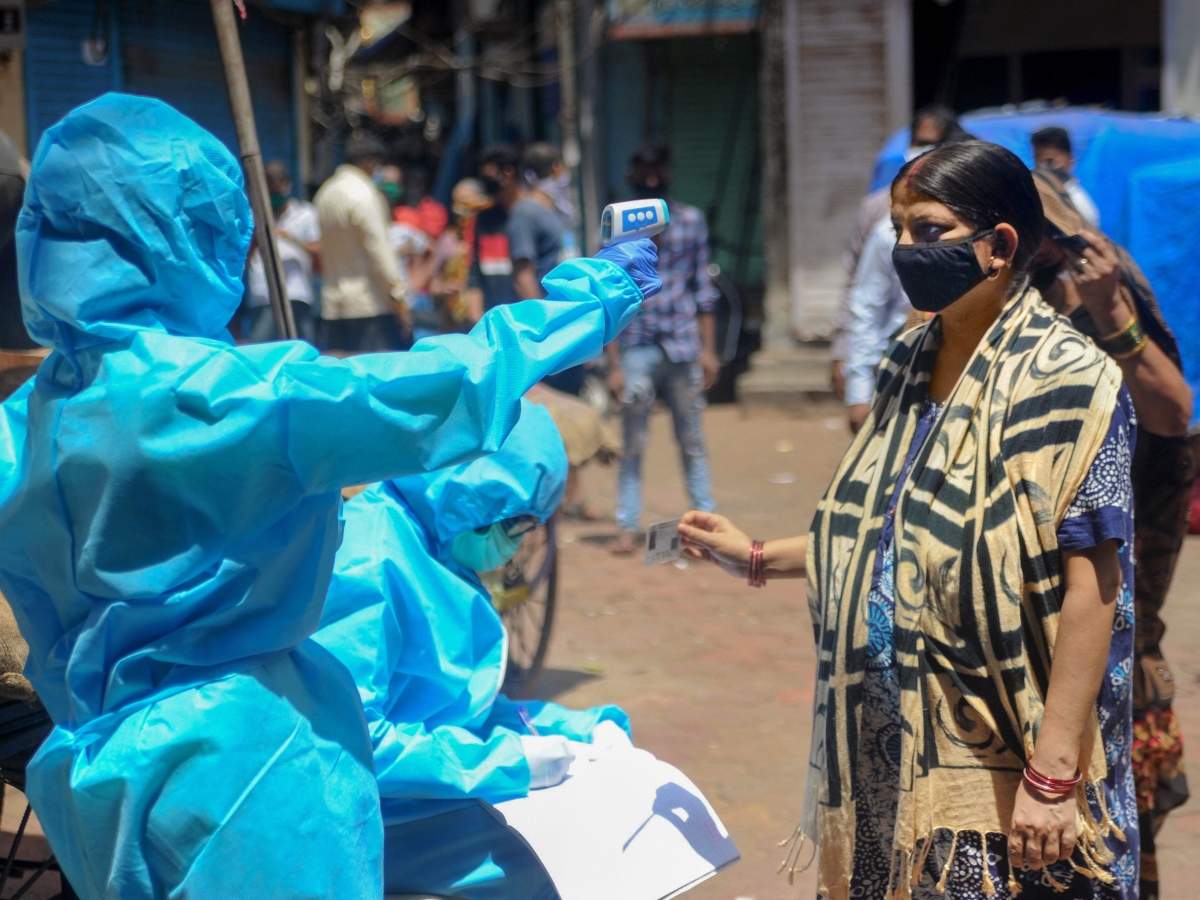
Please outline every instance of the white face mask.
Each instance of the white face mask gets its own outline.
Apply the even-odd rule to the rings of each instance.
[[[935,148],[934,145],[914,145],[907,148],[904,155],[905,162],[908,162]]]

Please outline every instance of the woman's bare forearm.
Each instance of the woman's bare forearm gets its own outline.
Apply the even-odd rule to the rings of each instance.
[[[1142,353],[1118,361],[1124,375],[1141,426],[1151,433],[1163,437],[1176,437],[1188,434],[1192,409],[1192,392],[1183,375],[1166,354],[1154,341],[1148,339],[1148,344]]]
[[[764,545],[764,562],[768,578],[802,578],[806,576],[806,561],[809,535],[802,535],[768,541]]]
[[[1117,360],[1134,403],[1140,425],[1151,433],[1164,437],[1187,435],[1192,411],[1192,399],[1191,390],[1181,371],[1154,340],[1146,336],[1146,347],[1139,353]],[[1108,309],[1093,308],[1089,311],[1097,328],[1102,335],[1116,334],[1128,327],[1136,316],[1131,301],[1112,304]]]
[[[1082,736],[1094,708],[1107,664],[1116,600],[1122,582],[1115,541],[1084,551],[1064,553],[1065,592],[1060,617],[1043,720],[1038,734],[1032,763],[1039,772],[1054,778],[1070,778],[1080,764]]]

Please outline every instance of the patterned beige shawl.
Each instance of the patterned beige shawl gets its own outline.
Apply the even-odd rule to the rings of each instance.
[[[1058,526],[1104,440],[1121,383],[1120,369],[1029,289],[1011,301],[981,342],[918,455],[896,510],[895,648],[901,688],[902,757],[890,895],[903,898],[918,883],[936,831],[1007,834],[1013,800],[1042,718],[1062,596]],[[866,607],[879,537],[891,488],[896,483],[927,395],[941,328],[938,319],[900,337],[883,366],[873,413],[847,453],[815,515],[809,550],[809,592],[818,643],[818,673],[805,816],[785,864],[794,872],[806,837],[814,839],[821,894],[835,900],[848,897],[853,857],[861,694],[867,646]],[[1074,863],[1089,877],[1111,880],[1104,866],[1113,858],[1101,839],[1116,828],[1107,814],[1092,816],[1084,789],[1107,774],[1097,721],[1093,715],[1078,801],[1080,836]],[[996,889],[987,871],[982,873],[984,892]]]

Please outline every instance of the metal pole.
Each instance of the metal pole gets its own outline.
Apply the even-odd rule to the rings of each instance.
[[[579,197],[581,152],[578,127],[578,97],[576,77],[575,32],[574,0],[557,0],[556,7],[557,44],[559,68],[560,106],[559,114],[562,142],[563,160],[571,174],[573,195]],[[593,211],[583,210],[584,216]]]
[[[278,333],[285,339],[295,339],[297,335],[290,304],[284,292],[283,269],[275,237],[275,229],[261,153],[259,145],[238,29],[231,0],[211,0],[214,25],[217,37],[246,180],[246,187],[254,217],[256,243],[263,260],[269,296]]]
[[[581,22],[584,39],[582,43],[585,55],[582,64],[583,89],[579,98],[579,135],[581,154],[580,173],[582,193],[581,220],[585,239],[581,245],[583,254],[590,254],[599,247],[600,191],[602,146],[596,138],[596,99],[599,93],[598,51],[596,45],[601,39],[603,24],[603,14],[597,7],[596,0],[583,0]]]
[[[790,322],[792,334],[810,338],[818,329],[814,324],[814,317],[810,308],[812,300],[805,288],[806,279],[805,208],[803,175],[808,161],[804,152],[804,118],[803,97],[806,87],[802,82],[801,61],[801,17],[797,4],[783,0],[784,80],[784,115],[787,150],[787,225],[789,264]]]

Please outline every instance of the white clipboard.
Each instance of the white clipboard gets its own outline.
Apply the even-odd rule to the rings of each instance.
[[[701,792],[682,772],[641,749],[632,748],[609,751],[591,759],[577,758],[563,784],[494,806],[495,813],[526,840],[549,874],[563,900],[663,900],[687,892],[738,859],[740,855],[723,824]]]

